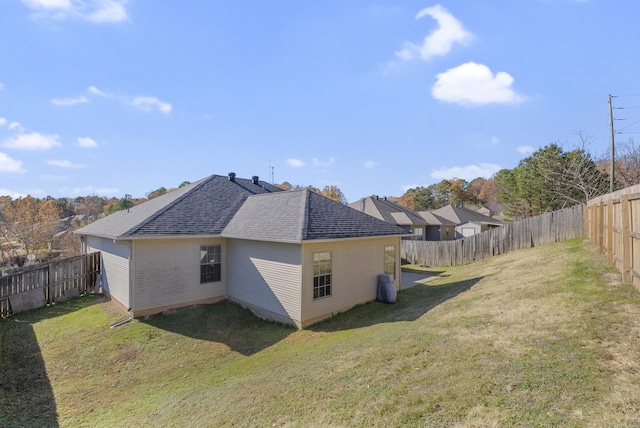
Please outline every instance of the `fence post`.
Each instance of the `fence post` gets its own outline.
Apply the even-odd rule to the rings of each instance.
[[[631,268],[632,241],[631,238],[631,208],[629,198],[627,194],[621,196],[622,224],[622,279],[624,283],[632,283]]]
[[[614,255],[613,234],[614,230],[613,211],[613,200],[614,199],[610,198],[607,203],[607,236],[606,240],[607,256],[607,262],[610,266],[614,264]]]
[[[48,265],[48,278],[46,286],[47,292],[47,303],[49,304],[55,302],[55,271],[53,263],[49,262]]]

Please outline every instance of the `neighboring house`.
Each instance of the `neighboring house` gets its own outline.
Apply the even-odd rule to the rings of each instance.
[[[454,240],[456,236],[456,228],[453,222],[428,211],[421,211],[417,213],[424,218],[427,223],[426,240],[429,241],[435,241]]]
[[[489,206],[484,206],[478,209],[477,212],[488,216],[496,219],[503,220],[505,216],[504,215],[505,210],[506,212],[507,207],[502,204],[494,204]]]
[[[433,214],[446,219],[452,222],[456,225],[456,238],[461,238],[479,233],[492,228],[503,226],[503,222],[470,209],[461,206],[453,205],[448,205],[431,212]]]
[[[410,209],[390,201],[386,197],[370,196],[362,199],[356,202],[349,204],[350,207],[384,221],[390,224],[396,225],[402,228],[408,233],[413,235],[404,239],[426,240],[427,232],[427,221],[418,213]]]
[[[301,328],[362,303],[376,299],[378,274],[390,273],[398,289],[400,284],[400,240],[405,230],[364,214],[309,190],[284,191],[257,178],[241,179],[231,173],[227,176],[213,175],[126,210],[119,211],[77,230],[85,252],[101,251],[103,267],[102,280],[103,290],[130,311],[133,316],[141,316],[179,307],[228,299],[248,308],[260,317],[294,325]]]

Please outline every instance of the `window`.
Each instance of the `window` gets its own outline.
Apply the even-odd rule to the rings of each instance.
[[[217,282],[221,281],[221,246],[217,245],[218,246],[200,246],[200,283]]]
[[[414,239],[419,240],[423,240],[423,231],[424,231],[422,227],[417,227],[413,229],[414,237]]]
[[[328,296],[331,296],[332,272],[331,274],[332,267],[331,252],[323,252],[321,253],[314,253],[314,266],[313,289],[313,298],[316,299]]]
[[[384,246],[384,273],[392,275],[393,279],[395,279],[396,269],[396,250],[395,246],[391,245],[392,246]]]

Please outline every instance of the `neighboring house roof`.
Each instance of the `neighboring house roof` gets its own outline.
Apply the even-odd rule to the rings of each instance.
[[[445,218],[428,211],[420,211],[419,213],[426,221],[428,225],[455,225],[455,223]]]
[[[300,190],[268,195],[255,195],[247,199],[222,233],[222,237],[233,238],[298,243],[302,241],[312,240],[397,235],[407,234],[403,229],[359,212],[312,191],[304,189]]]
[[[425,226],[427,223],[424,218],[414,211],[410,209],[382,198],[374,197],[367,197],[353,203],[349,204],[350,207],[370,215],[391,224],[395,224],[400,226],[415,225]]]
[[[403,230],[360,213],[354,212],[351,208],[308,190],[288,192],[262,181],[237,178],[231,179],[226,176],[213,175],[204,179],[126,210],[118,211],[76,231],[77,234],[116,238],[217,235],[232,238],[287,242],[300,242],[305,240],[397,235],[406,234]]]
[[[464,207],[453,205],[448,205],[431,212],[434,214],[444,218],[453,222],[457,225],[473,222],[474,223],[481,223],[499,225],[503,225],[502,221],[493,218]]]

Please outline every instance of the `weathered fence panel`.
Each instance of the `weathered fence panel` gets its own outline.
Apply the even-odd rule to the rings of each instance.
[[[582,204],[576,206],[517,221],[471,236],[451,241],[423,241],[403,240],[401,244],[401,256],[410,262],[428,266],[452,266],[463,265],[513,251],[571,239],[585,235],[584,208]]]
[[[27,267],[15,273],[0,276],[0,316],[4,317],[8,316],[13,312],[10,302],[12,296],[38,289],[43,289],[45,303],[49,304],[58,301],[63,301],[75,296],[89,292],[93,292],[96,278],[100,273],[100,252],[89,254]]]
[[[640,185],[635,185],[591,200],[587,205],[585,216],[585,227],[588,237],[592,242],[606,258],[608,263],[615,266],[621,271],[624,282],[633,284],[640,291]]]

